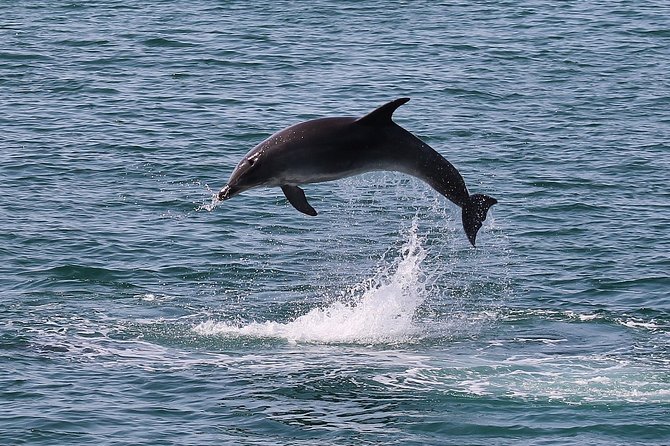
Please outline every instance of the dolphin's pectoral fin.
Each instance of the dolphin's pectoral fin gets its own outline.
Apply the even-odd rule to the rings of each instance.
[[[300,188],[296,186],[290,185],[284,185],[280,187],[288,200],[294,207],[296,209],[301,212],[311,216],[316,216],[317,212],[307,201],[304,191]]]
[[[410,100],[410,98],[400,98],[385,104],[366,115],[356,120],[355,123],[366,125],[384,125],[392,123],[392,116],[396,109]]]

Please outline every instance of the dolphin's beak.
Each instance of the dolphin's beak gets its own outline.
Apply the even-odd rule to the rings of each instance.
[[[226,200],[231,197],[231,189],[229,185],[225,185],[218,194],[218,201],[222,201]]]
[[[240,188],[229,184],[228,184],[222,188],[219,193],[217,197],[219,201],[223,201],[231,198],[237,195],[244,190]]]

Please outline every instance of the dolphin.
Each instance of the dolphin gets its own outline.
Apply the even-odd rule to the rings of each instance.
[[[394,122],[391,117],[398,107],[408,102],[410,98],[398,98],[361,117],[335,117],[315,119],[293,125],[274,134],[259,144],[246,154],[233,171],[227,183],[218,194],[218,201],[227,200],[247,190],[258,187],[280,187],[288,200],[297,210],[311,216],[317,215],[317,211],[308,203],[301,185],[335,180],[372,171],[395,171],[411,175],[422,180],[462,209],[462,223],[469,242],[475,247],[477,233],[486,217],[489,208],[498,202],[495,198],[481,194],[470,195],[463,178],[454,166],[430,146]]]

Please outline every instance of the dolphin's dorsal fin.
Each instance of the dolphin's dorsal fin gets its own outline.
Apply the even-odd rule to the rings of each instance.
[[[400,98],[385,104],[366,115],[356,120],[355,123],[366,125],[384,125],[392,122],[392,116],[396,109],[410,100],[411,99],[406,97],[404,98]]]

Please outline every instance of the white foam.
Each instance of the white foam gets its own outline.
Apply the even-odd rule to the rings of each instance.
[[[208,203],[203,203],[195,209],[197,210],[195,211],[206,211],[210,212],[214,210],[221,202],[218,198],[218,193],[212,193],[211,197],[211,201]],[[207,188],[208,192],[212,192],[208,185]]]
[[[173,300],[174,298],[170,296],[164,294],[144,293],[145,294],[140,294],[133,296],[143,301],[148,302],[161,302]]]
[[[623,320],[620,319],[616,321],[624,326],[631,328],[641,328],[653,331],[654,330],[658,330],[662,328],[660,325],[656,324],[654,320],[647,322],[633,319]]]
[[[594,355],[548,356],[543,357],[515,356],[503,361],[474,355],[466,358],[450,358],[449,364],[439,368],[429,365],[398,372],[391,371],[374,379],[388,387],[411,391],[432,391],[480,396],[486,395],[534,401],[546,400],[563,402],[567,404],[604,404],[624,401],[634,403],[658,403],[667,404],[670,400],[670,390],[665,379],[667,374],[658,362],[643,363],[615,357]]]
[[[421,264],[426,254],[422,244],[422,239],[418,235],[418,223],[415,219],[405,235],[407,239],[395,260],[382,268],[373,278],[354,285],[345,294],[346,302],[337,301],[324,308],[316,308],[301,316],[286,323],[272,321],[254,322],[244,325],[235,325],[225,322],[207,321],[196,326],[193,330],[202,335],[216,335],[282,338],[292,342],[336,343],[355,343],[368,344],[408,342],[415,338],[420,331],[413,321],[415,310],[424,300],[426,293],[425,281],[421,269]]]

